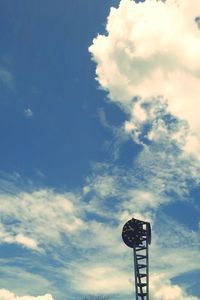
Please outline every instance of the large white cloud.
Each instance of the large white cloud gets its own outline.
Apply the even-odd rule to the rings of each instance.
[[[18,296],[10,291],[9,291],[5,289],[0,289],[0,300],[53,300],[53,297],[49,294],[48,294],[41,296]]]
[[[157,125],[158,119],[164,120],[155,110],[158,105],[165,110],[165,114],[169,113],[181,120],[185,120],[189,128],[188,132],[185,126],[180,129],[174,128],[173,139],[188,153],[200,157],[200,143],[199,139],[200,121],[199,117],[200,97],[200,31],[195,19],[200,13],[199,1],[179,0],[169,0],[164,2],[153,0],[137,4],[130,0],[122,0],[118,9],[112,7],[107,22],[107,36],[97,35],[89,49],[97,65],[96,72],[99,83],[103,89],[107,90],[111,100],[119,102],[130,115],[130,121],[124,125],[127,131],[135,131],[134,135],[141,134],[141,125],[150,121],[152,128],[151,140],[160,135],[160,130],[167,130],[163,124]],[[146,103],[150,103],[154,110],[153,116],[147,108]],[[135,96],[140,97],[137,102],[132,100]]]
[[[151,298],[154,300],[198,300],[198,298],[196,297],[187,295],[182,288],[178,285],[173,285],[170,281],[170,280],[166,278],[164,274],[155,274],[151,279]]]

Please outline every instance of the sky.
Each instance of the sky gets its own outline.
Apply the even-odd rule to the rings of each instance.
[[[131,250],[122,243],[121,234],[124,223],[133,217],[150,222],[152,227],[152,243],[150,247],[150,299],[155,300],[200,300],[200,207],[199,203],[200,189],[200,60],[200,0],[149,0],[143,1],[123,0],[29,1],[1,0],[0,21],[0,137],[0,264],[0,300],[66,300],[81,299],[88,295],[108,295],[110,299],[129,300],[134,298],[133,258]]]

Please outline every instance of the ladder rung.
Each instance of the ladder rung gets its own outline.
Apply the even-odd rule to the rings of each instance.
[[[138,268],[141,269],[142,268],[146,268],[148,266],[145,264],[138,264]]]
[[[142,245],[141,247],[134,249],[137,251],[139,251],[147,249],[144,245],[144,248]]]
[[[142,297],[147,296],[147,293],[138,293],[138,296]]]
[[[136,255],[136,259],[138,260],[143,259],[148,257],[145,255]]]
[[[137,286],[142,287],[148,286],[147,285],[147,283],[137,283]]]
[[[141,278],[146,277],[147,277],[147,274],[137,274],[137,276]]]

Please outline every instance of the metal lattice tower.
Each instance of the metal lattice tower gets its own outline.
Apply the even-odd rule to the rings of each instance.
[[[125,244],[129,247],[133,249],[134,264],[135,282],[135,288],[136,300],[149,300],[149,259],[148,246],[151,242],[151,230],[150,223],[139,220],[133,218],[127,222],[123,227],[122,234],[122,238]]]

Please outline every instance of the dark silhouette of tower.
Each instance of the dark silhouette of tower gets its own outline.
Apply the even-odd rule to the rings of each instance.
[[[136,300],[149,300],[149,261],[148,246],[151,242],[151,230],[150,223],[146,222],[133,218],[124,224],[122,232],[122,238],[125,244],[129,247],[133,249],[134,264],[135,282],[135,286]]]

